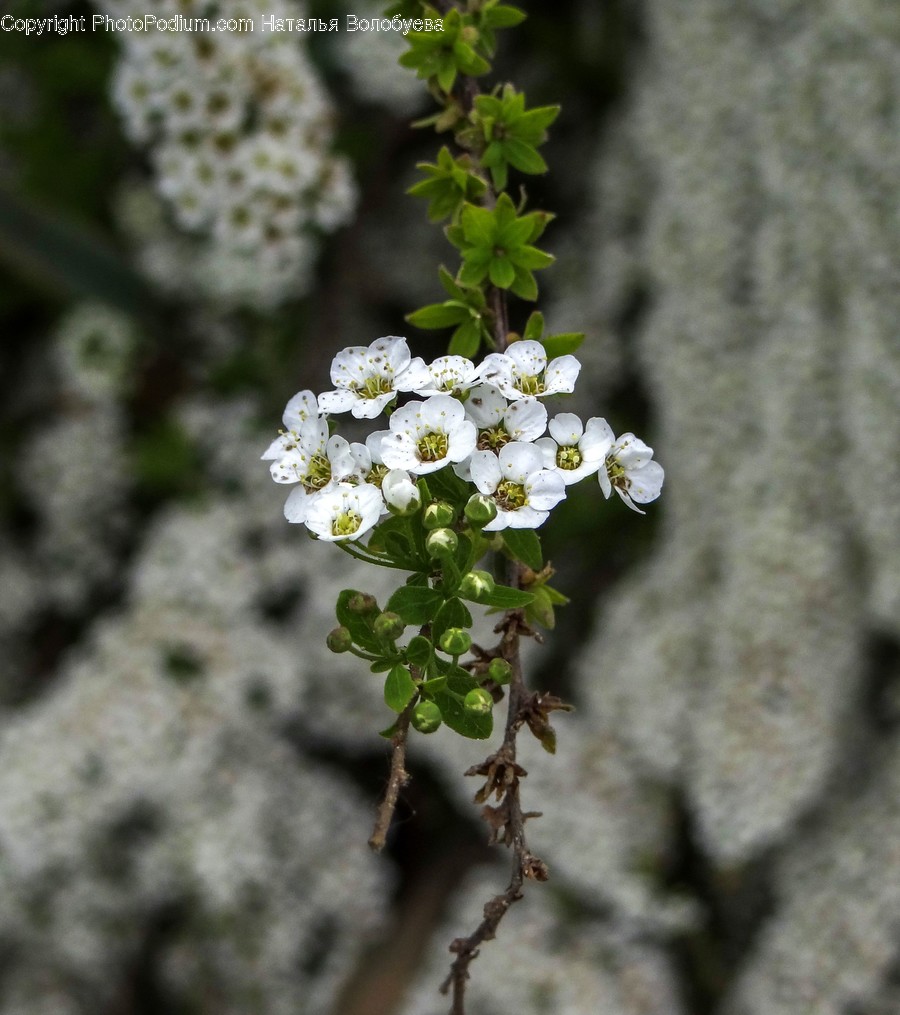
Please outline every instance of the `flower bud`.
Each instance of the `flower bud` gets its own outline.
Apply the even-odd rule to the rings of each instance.
[[[365,593],[357,592],[347,601],[347,608],[353,613],[362,616],[372,613],[378,610],[377,602],[374,596]]]
[[[428,533],[425,544],[429,557],[438,558],[450,556],[456,551],[458,544],[458,538],[455,532],[448,528],[438,528]]]
[[[465,505],[464,512],[467,519],[474,528],[482,528],[496,518],[498,511],[495,501],[491,498],[482,494],[473,494]]]
[[[398,614],[391,612],[383,612],[376,617],[373,623],[373,629],[376,636],[380,638],[384,638],[390,641],[395,641],[403,632],[406,626]]]
[[[352,646],[352,637],[350,632],[346,626],[339,626],[329,632],[326,638],[326,645],[333,653],[342,653],[350,650]]]
[[[436,731],[442,723],[442,716],[439,708],[433,701],[424,700],[417,703],[414,709],[410,720],[413,727],[420,732],[426,734]]]
[[[493,699],[490,693],[486,689],[478,687],[473,689],[466,694],[464,701],[464,707],[466,711],[476,715],[487,715],[492,711],[493,705]]]
[[[455,516],[454,508],[448,503],[443,501],[435,501],[428,504],[424,509],[422,523],[425,529],[430,530],[434,530],[447,527],[453,523]]]
[[[393,469],[386,473],[382,480],[381,491],[389,510],[394,514],[402,516],[409,516],[415,514],[421,506],[421,496],[415,483],[406,471],[399,469]]]
[[[441,635],[440,642],[440,647],[442,651],[451,655],[458,656],[468,652],[472,643],[472,639],[468,632],[460,628],[449,628]]]
[[[460,585],[460,595],[465,598],[477,600],[492,593],[496,587],[493,577],[486,571],[478,570],[469,572],[463,576]]]
[[[488,667],[488,675],[496,684],[501,685],[507,684],[511,680],[512,668],[508,661],[499,657],[492,659]]]

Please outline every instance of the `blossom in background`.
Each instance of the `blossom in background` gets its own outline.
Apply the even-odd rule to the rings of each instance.
[[[435,395],[422,402],[411,402],[393,413],[390,420],[391,432],[382,443],[382,454],[385,464],[391,468],[403,469],[415,474],[424,475],[438,470],[447,465],[465,460],[475,450],[476,432],[474,424],[466,418],[461,402],[447,395]]]
[[[564,482],[556,472],[544,468],[542,453],[535,445],[523,442],[512,442],[501,448],[498,456],[488,451],[475,451],[470,464],[472,480],[479,492],[492,498],[498,509],[497,517],[485,526],[485,531],[495,531],[507,528],[536,528],[546,520],[550,512],[566,495]]]
[[[350,347],[337,354],[333,361],[330,376],[336,390],[321,394],[318,401],[320,410],[326,413],[339,413],[350,411],[354,417],[369,419],[377,417],[400,391],[408,392],[428,384],[431,378],[423,361],[418,358],[413,362],[405,339],[393,335],[376,340],[368,347]]]
[[[637,505],[651,502],[660,496],[665,472],[658,462],[652,460],[653,450],[631,433],[626,433],[613,442],[606,454],[604,464],[598,472],[599,483],[605,497],[609,498],[614,488],[626,505],[638,513],[645,514]]]
[[[573,392],[581,367],[579,362],[573,355],[565,355],[554,359],[548,364],[546,351],[540,341],[526,340],[513,343],[505,353],[492,353],[485,357],[480,369],[482,379],[500,389],[503,395],[511,400]]]

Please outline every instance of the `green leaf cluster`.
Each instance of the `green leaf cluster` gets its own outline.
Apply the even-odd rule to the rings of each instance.
[[[490,170],[494,186],[498,191],[506,188],[510,165],[524,174],[541,174],[547,172],[547,164],[536,148],[546,140],[546,130],[559,114],[560,106],[544,106],[526,110],[524,93],[516,92],[512,85],[506,84],[499,95],[481,95],[476,97],[471,118],[483,149],[480,156],[481,165]]]
[[[436,164],[418,162],[417,166],[427,177],[407,189],[409,194],[426,198],[429,202],[427,216],[435,223],[449,217],[455,219],[463,204],[481,199],[486,190],[486,183],[475,171],[471,157],[465,154],[455,160],[445,145],[439,151]]]
[[[508,194],[502,193],[492,209],[466,204],[461,213],[459,223],[447,227],[446,233],[451,242],[460,250],[463,262],[458,275],[458,282],[463,285],[480,285],[486,278],[497,288],[509,290],[524,299],[536,300],[538,290],[533,271],[550,266],[556,258],[534,246],[533,241],[540,237],[552,217],[547,213],[536,211],[520,216]]]
[[[442,21],[442,31],[411,31],[405,36],[410,47],[400,58],[401,65],[416,71],[418,77],[434,82],[442,92],[450,94],[459,74],[474,77],[486,74],[491,68],[487,59],[477,51],[480,34],[472,16],[453,8],[444,14],[426,5],[423,16]]]

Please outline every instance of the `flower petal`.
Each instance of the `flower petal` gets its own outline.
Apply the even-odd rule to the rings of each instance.
[[[547,368],[545,378],[545,387],[548,393],[569,393],[573,391],[582,366],[574,356],[566,355],[554,359]]]
[[[591,417],[585,425],[584,435],[579,443],[580,450],[586,460],[595,461],[604,459],[615,442],[614,432],[605,419],[597,417]]]
[[[498,459],[503,478],[521,484],[525,484],[529,476],[544,469],[543,456],[541,450],[533,444],[522,442],[510,442],[500,449]]]
[[[584,425],[578,416],[572,413],[558,413],[549,423],[548,429],[551,435],[561,446],[577,446],[584,433]]]
[[[649,461],[643,467],[629,472],[628,476],[630,483],[628,491],[631,497],[635,502],[643,504],[651,502],[660,496],[664,478],[664,471],[661,465],[655,461]]]
[[[548,511],[554,507],[566,497],[565,483],[559,472],[550,470],[542,470],[529,477],[525,484],[528,501],[528,505],[539,511]]]
[[[541,402],[534,398],[525,398],[511,404],[504,415],[505,427],[513,441],[534,441],[543,434],[547,426],[547,409]]]
[[[502,475],[498,457],[489,451],[475,451],[472,455],[470,461],[470,469],[472,480],[479,492],[483,494],[492,494],[500,483]]]
[[[481,429],[492,428],[498,425],[503,418],[508,406],[507,400],[495,385],[487,383],[482,383],[473,387],[470,391],[469,397],[464,404],[465,412],[475,423]]]
[[[506,351],[506,356],[513,362],[513,373],[530,377],[539,375],[545,368],[547,364],[547,357],[545,348],[541,343],[533,340],[523,340],[511,344]]]
[[[319,411],[315,394],[310,390],[303,390],[294,395],[287,403],[283,416],[283,426],[289,430],[298,430],[307,420],[316,418]]]

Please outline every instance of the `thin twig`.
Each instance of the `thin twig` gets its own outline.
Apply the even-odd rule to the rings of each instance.
[[[388,832],[396,806],[400,791],[408,782],[410,777],[405,768],[406,750],[410,720],[416,699],[412,700],[399,716],[394,734],[391,739],[392,750],[389,779],[384,795],[378,809],[373,831],[368,843],[372,851],[379,852],[385,847]]]

